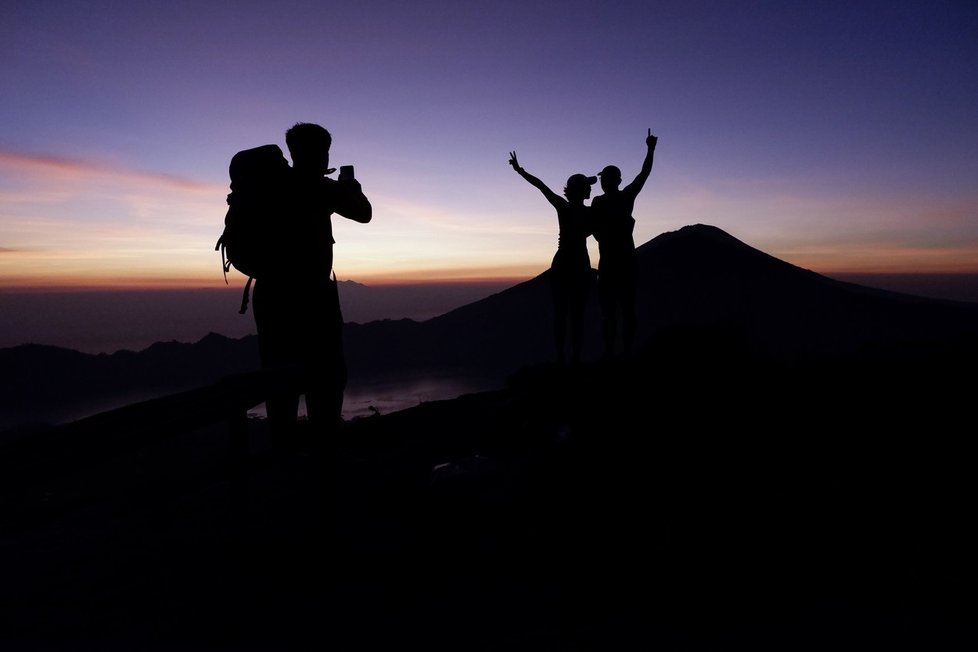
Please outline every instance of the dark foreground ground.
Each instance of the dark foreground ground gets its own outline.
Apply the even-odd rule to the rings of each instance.
[[[974,360],[955,356],[850,361],[779,367],[750,362],[728,349],[695,352],[671,346],[669,355],[654,353],[628,364],[588,365],[574,372],[543,368],[519,372],[504,391],[474,395],[347,423],[333,465],[313,446],[282,454],[269,441],[263,420],[252,420],[246,511],[239,511],[229,482],[228,433],[221,424],[144,437],[145,426],[129,424],[119,444],[47,470],[36,455],[7,461],[0,543],[0,650],[973,650],[978,645],[974,519],[973,383],[957,380]]]

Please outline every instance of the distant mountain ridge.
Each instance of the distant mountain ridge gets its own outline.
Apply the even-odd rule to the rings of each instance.
[[[687,345],[708,338],[719,339],[752,356],[784,364],[890,351],[932,350],[974,345],[978,338],[978,305],[940,301],[883,291],[834,280],[790,264],[747,245],[718,228],[700,223],[662,234],[637,248],[638,287],[636,352],[667,345],[670,337],[685,335]],[[554,360],[549,272],[424,322],[405,319],[346,324],[344,337],[352,383],[363,377],[390,375],[409,377],[435,371],[504,378],[522,368]],[[255,336],[234,339],[212,334],[193,344],[159,343],[141,352],[122,351],[111,355],[89,355],[55,347],[27,345],[0,350],[0,429],[31,421],[66,418],[78,404],[90,404],[108,396],[158,394],[209,384],[224,376],[259,367]],[[601,357],[596,290],[593,286],[585,333],[585,360]]]
[[[29,344],[0,350],[0,431],[14,426],[60,422],[83,416],[102,406],[106,409],[119,406],[120,401],[136,401],[178,390],[210,384],[230,374],[253,370],[259,365],[256,336],[233,339],[212,333],[195,343],[159,342],[140,352],[122,351],[111,354],[88,354],[58,347]]]

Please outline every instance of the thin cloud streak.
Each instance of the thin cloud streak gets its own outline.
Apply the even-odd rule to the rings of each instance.
[[[148,185],[174,190],[212,192],[223,187],[213,183],[201,181],[163,172],[135,170],[101,162],[53,156],[46,156],[7,151],[0,151],[0,169],[9,174],[23,176],[50,185],[67,181],[83,181],[94,177],[120,184],[133,184]]]

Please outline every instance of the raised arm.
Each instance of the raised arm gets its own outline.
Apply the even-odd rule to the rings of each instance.
[[[560,195],[555,193],[539,179],[533,175],[525,171],[525,169],[519,165],[515,151],[510,153],[509,163],[519,175],[532,185],[540,190],[551,204],[558,209],[567,203]]]
[[[632,182],[622,190],[628,192],[635,196],[641,191],[650,174],[653,165],[654,153],[657,143],[657,137],[651,134],[650,128],[646,139],[647,151],[641,170]]]
[[[335,212],[345,218],[361,223],[369,223],[372,218],[372,205],[362,191],[359,181],[354,180],[334,181],[330,180],[338,190]]]

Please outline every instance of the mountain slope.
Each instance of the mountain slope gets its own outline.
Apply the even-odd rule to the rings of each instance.
[[[688,328],[713,328],[737,333],[752,350],[784,361],[824,356],[847,356],[873,347],[918,344],[931,346],[973,338],[978,332],[978,305],[953,303],[888,292],[837,281],[797,267],[754,249],[713,226],[695,225],[659,236],[638,249],[639,278],[644,288],[638,306],[640,323],[646,336],[665,330]]]
[[[693,225],[658,236],[637,249],[638,284],[636,349],[646,348],[658,338],[680,331],[710,332],[737,339],[749,352],[785,362],[852,355],[874,347],[907,345],[942,346],[973,340],[978,332],[978,305],[951,303],[897,294],[836,281],[780,260],[751,247],[713,226]],[[440,368],[449,366],[499,373],[554,359],[548,271],[531,280],[420,324],[373,324],[346,329],[351,369],[382,370],[390,360],[403,367]],[[587,317],[584,359],[600,357],[599,318],[594,287]]]

